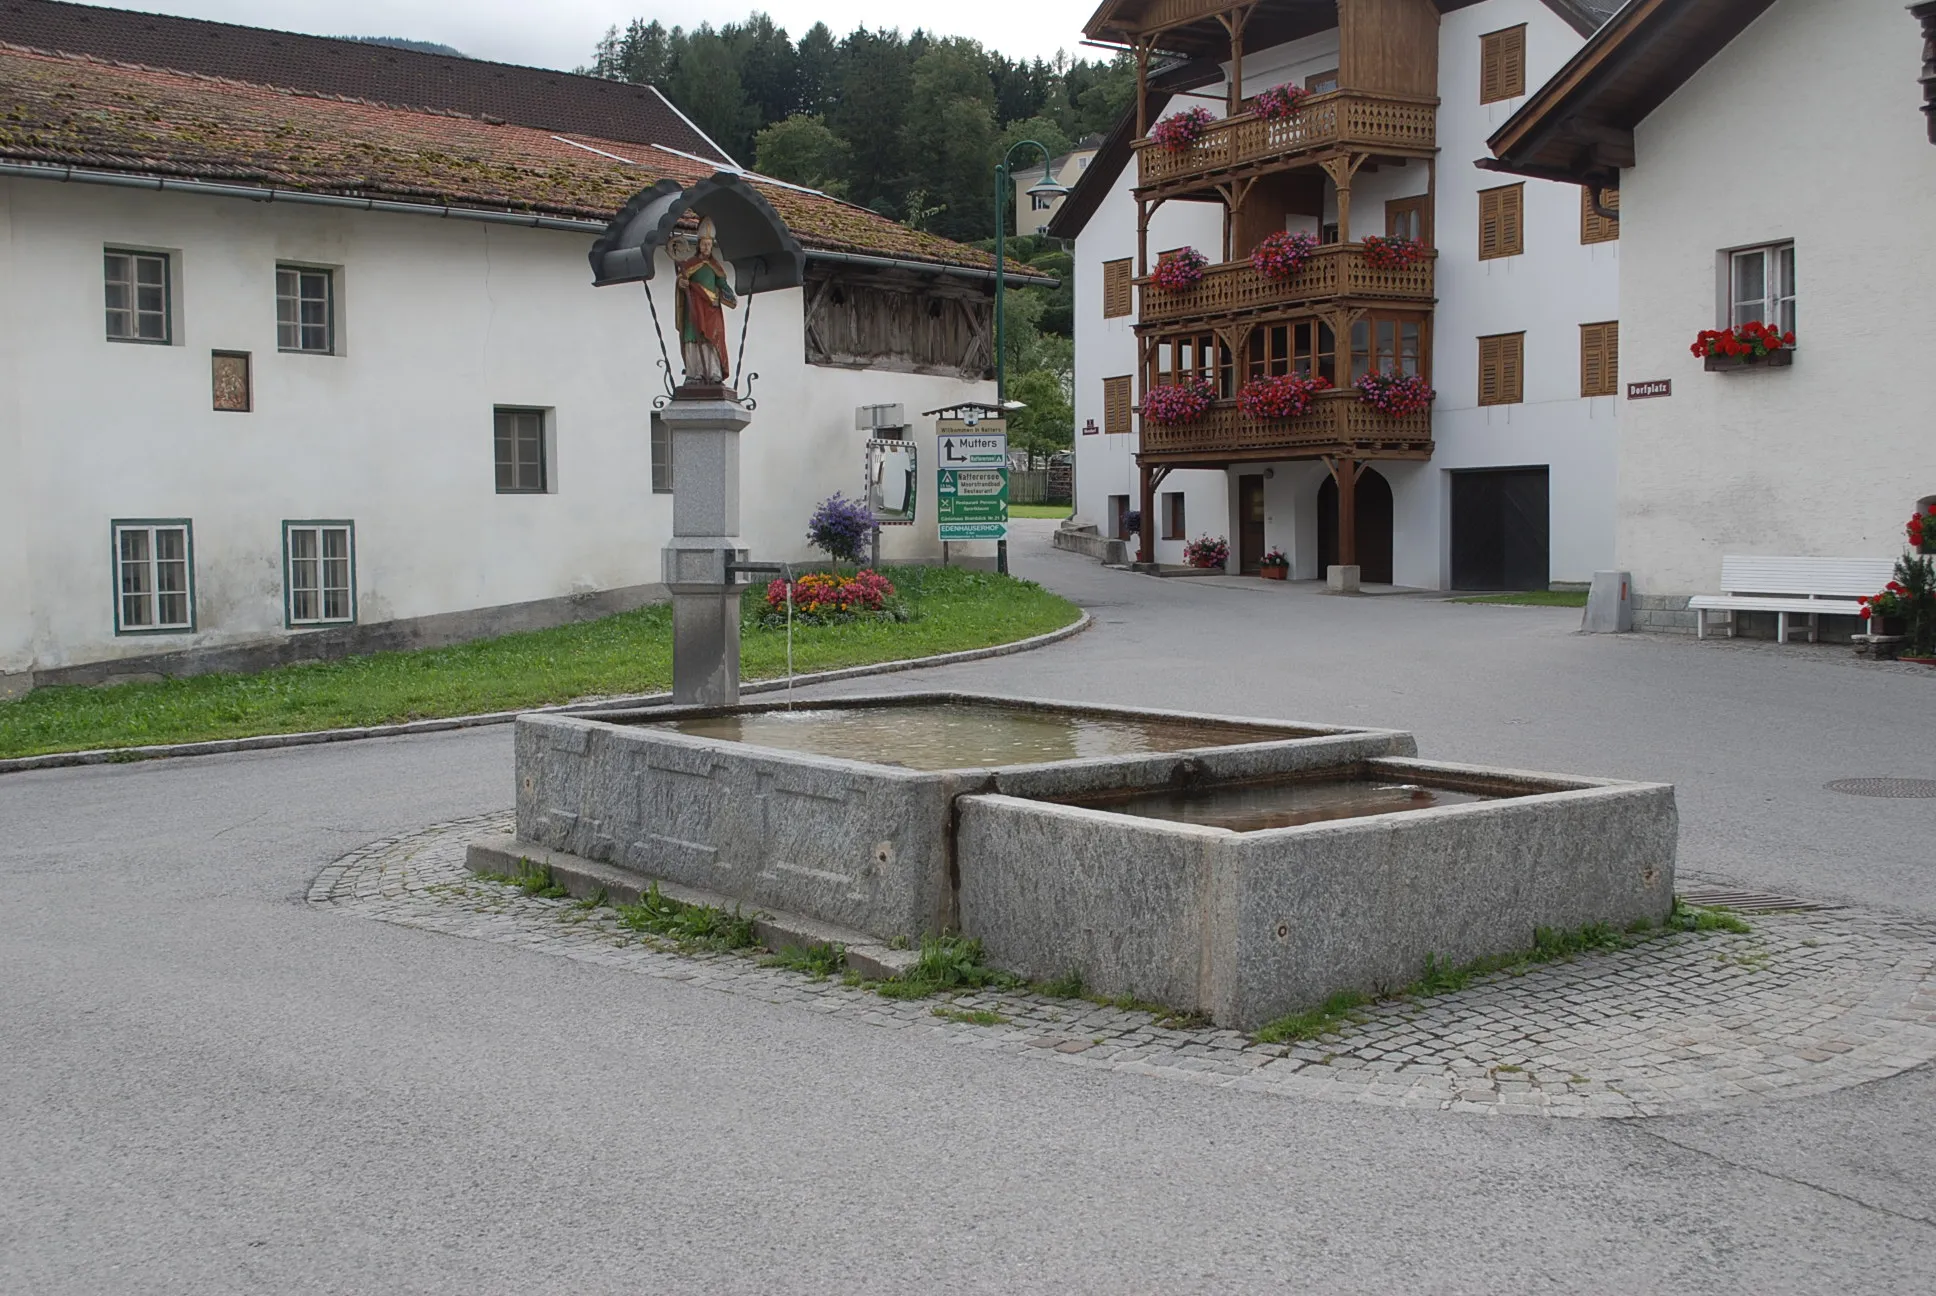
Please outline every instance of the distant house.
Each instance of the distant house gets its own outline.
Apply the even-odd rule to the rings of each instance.
[[[1612,559],[1620,229],[1570,191],[1475,169],[1489,135],[1589,38],[1615,5],[1574,0],[1109,0],[1090,21],[1088,36],[1138,52],[1137,99],[1047,229],[1075,242],[1077,515],[1116,537],[1139,512],[1141,558],[1175,564],[1192,538],[1227,536],[1233,570],[1256,573],[1269,550],[1282,550],[1295,580],[1357,566],[1362,581],[1422,588],[1513,589],[1586,582]],[[1153,274],[1166,256],[1188,248],[1208,262],[1198,283],[1165,287]],[[1262,405],[1245,394],[1284,390],[1294,378],[1328,385],[1297,408]],[[1356,388],[1367,377],[1403,382],[1413,399],[1374,406]],[[1260,245],[1293,240],[1306,252],[1269,274],[1254,261]],[[1179,391],[1198,393],[1206,406],[1165,422],[1157,416]],[[1196,137],[1151,138],[1161,121],[1197,119]]]
[[[1044,170],[1039,161],[1019,168],[1012,177],[1015,190],[1016,234],[1033,236],[1041,234],[1065,199],[1059,195],[1031,195],[1027,191],[1042,180]],[[1104,137],[1098,134],[1085,137],[1068,152],[1049,161],[1047,171],[1059,184],[1072,189],[1081,178],[1101,147]]]
[[[287,73],[259,61],[285,37],[222,27],[216,46],[244,51],[231,71],[176,46],[149,53],[197,65],[189,72],[134,65],[121,39],[151,18],[86,9],[88,54],[21,47],[18,17],[70,14],[76,6],[0,1],[0,343],[0,688],[247,665],[449,640],[627,608],[661,595],[659,551],[670,533],[671,460],[651,402],[666,386],[652,312],[672,329],[671,273],[663,267],[648,289],[593,289],[586,254],[611,215],[636,191],[664,177],[691,183],[726,168],[657,96],[601,98],[574,78],[358,44],[291,37],[324,66],[383,70],[365,59],[429,60],[449,76],[410,85]],[[993,398],[988,256],[808,190],[749,177],[810,253],[805,288],[751,298],[732,314],[733,366],[754,371],[759,412],[744,441],[744,540],[760,558],[806,558],[805,520],[819,498],[862,489],[864,424],[896,423],[932,448],[932,428],[904,427],[916,411]],[[922,524],[885,535],[890,560],[937,556],[932,474],[922,473]],[[641,140],[668,131],[693,149]]]
[[[1622,378],[1615,557],[1631,573],[1639,625],[1692,631],[1689,595],[1716,592],[1725,554],[1889,559],[1901,551],[1904,519],[1936,498],[1936,418],[1916,339],[1927,334],[1936,276],[1929,235],[1936,191],[1936,3],[1812,3],[1807,0],[1652,0],[1628,5],[1492,136],[1496,170],[1578,188],[1617,212],[1621,232]],[[1756,322],[1796,335],[1781,365],[1698,358],[1690,352],[1699,333]],[[1798,85],[1833,87],[1797,104]]]

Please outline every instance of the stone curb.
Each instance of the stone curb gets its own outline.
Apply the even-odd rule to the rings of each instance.
[[[473,840],[466,848],[466,868],[482,876],[517,876],[526,864],[543,865],[572,898],[582,900],[602,893],[614,904],[634,904],[655,884],[663,896],[680,903],[739,913],[740,902],[713,892],[653,878],[623,868],[540,847],[511,836],[492,835]],[[762,945],[775,952],[826,945],[842,946],[847,967],[871,979],[884,980],[908,970],[918,959],[917,952],[892,949],[866,934],[797,915],[762,909],[752,914],[753,932]]]
[[[656,693],[474,715],[374,726],[125,748],[94,749],[0,760],[0,775],[45,769],[211,755],[414,735],[510,723],[523,714],[584,714],[670,704],[671,693]],[[742,694],[762,694],[858,678],[970,662],[1026,652],[1073,637],[1094,625],[1092,616],[1084,611],[1076,621],[1059,629],[1006,644],[799,675],[790,680],[766,680],[742,686]]]

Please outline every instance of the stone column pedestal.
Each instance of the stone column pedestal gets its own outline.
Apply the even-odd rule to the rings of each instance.
[[[1326,568],[1327,591],[1334,593],[1358,593],[1361,588],[1361,568],[1357,565],[1333,565]]]
[[[731,400],[679,395],[660,413],[669,432],[673,475],[673,532],[671,542],[662,552],[663,580],[672,593],[674,629],[674,700],[681,705],[733,706],[739,701],[740,647],[739,588],[726,567],[739,553],[740,502],[739,434],[750,421],[751,413]]]

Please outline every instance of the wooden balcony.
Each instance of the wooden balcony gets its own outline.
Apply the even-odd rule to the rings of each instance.
[[[1170,150],[1145,139],[1136,142],[1139,171],[1138,189],[1148,196],[1167,195],[1201,187],[1222,178],[1265,170],[1282,162],[1337,152],[1353,152],[1385,156],[1431,156],[1436,148],[1437,99],[1341,90],[1314,96],[1288,118],[1272,121],[1247,112],[1214,123],[1189,150]]]
[[[1173,425],[1142,421],[1139,461],[1216,467],[1232,462],[1342,455],[1362,459],[1430,459],[1432,451],[1431,409],[1394,419],[1361,402],[1354,391],[1334,391],[1319,396],[1305,415],[1293,420],[1261,421],[1243,416],[1234,400],[1220,401],[1198,422]]]
[[[1288,280],[1272,280],[1256,272],[1248,259],[1211,266],[1197,285],[1181,291],[1164,291],[1142,280],[1138,326],[1167,325],[1338,300],[1390,301],[1429,307],[1435,300],[1435,251],[1421,264],[1400,269],[1385,269],[1368,265],[1361,243],[1324,245]]]

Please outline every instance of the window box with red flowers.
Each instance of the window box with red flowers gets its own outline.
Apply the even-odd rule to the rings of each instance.
[[[1141,414],[1147,421],[1167,425],[1193,423],[1203,418],[1209,411],[1217,395],[1216,387],[1207,379],[1187,378],[1179,382],[1157,386],[1144,395]]]
[[[1436,396],[1434,389],[1421,376],[1390,372],[1366,374],[1355,384],[1359,400],[1393,418],[1403,417],[1427,409]]]
[[[1431,249],[1422,241],[1399,237],[1366,236],[1362,241],[1365,264],[1370,268],[1386,270],[1408,269],[1424,263],[1430,257]]]
[[[1172,152],[1186,153],[1201,140],[1217,119],[1208,109],[1198,106],[1170,115],[1157,122],[1150,132],[1150,138],[1157,146]]]
[[[1777,328],[1759,321],[1752,321],[1727,329],[1702,331],[1690,349],[1693,355],[1703,359],[1707,372],[1719,372],[1755,368],[1786,367],[1792,365],[1796,340],[1794,332],[1782,332]]]
[[[1284,581],[1288,579],[1289,559],[1279,547],[1273,547],[1263,555],[1260,561],[1259,573],[1262,579]]]
[[[1162,255],[1150,276],[1150,282],[1163,292],[1182,292],[1194,287],[1202,281],[1208,266],[1208,258],[1193,247],[1186,247]]]
[[[1284,85],[1264,90],[1250,102],[1250,107],[1256,116],[1266,121],[1277,121],[1286,120],[1293,116],[1311,96],[1311,92],[1293,85]]]
[[[1270,235],[1261,241],[1253,251],[1251,260],[1253,269],[1264,279],[1279,283],[1290,281],[1316,253],[1320,245],[1317,236],[1307,232],[1294,233],[1281,231]]]
[[[1240,390],[1237,397],[1239,410],[1247,417],[1262,421],[1280,421],[1294,419],[1306,413],[1317,394],[1332,387],[1330,381],[1321,376],[1307,377],[1294,373],[1256,379],[1246,383]]]

